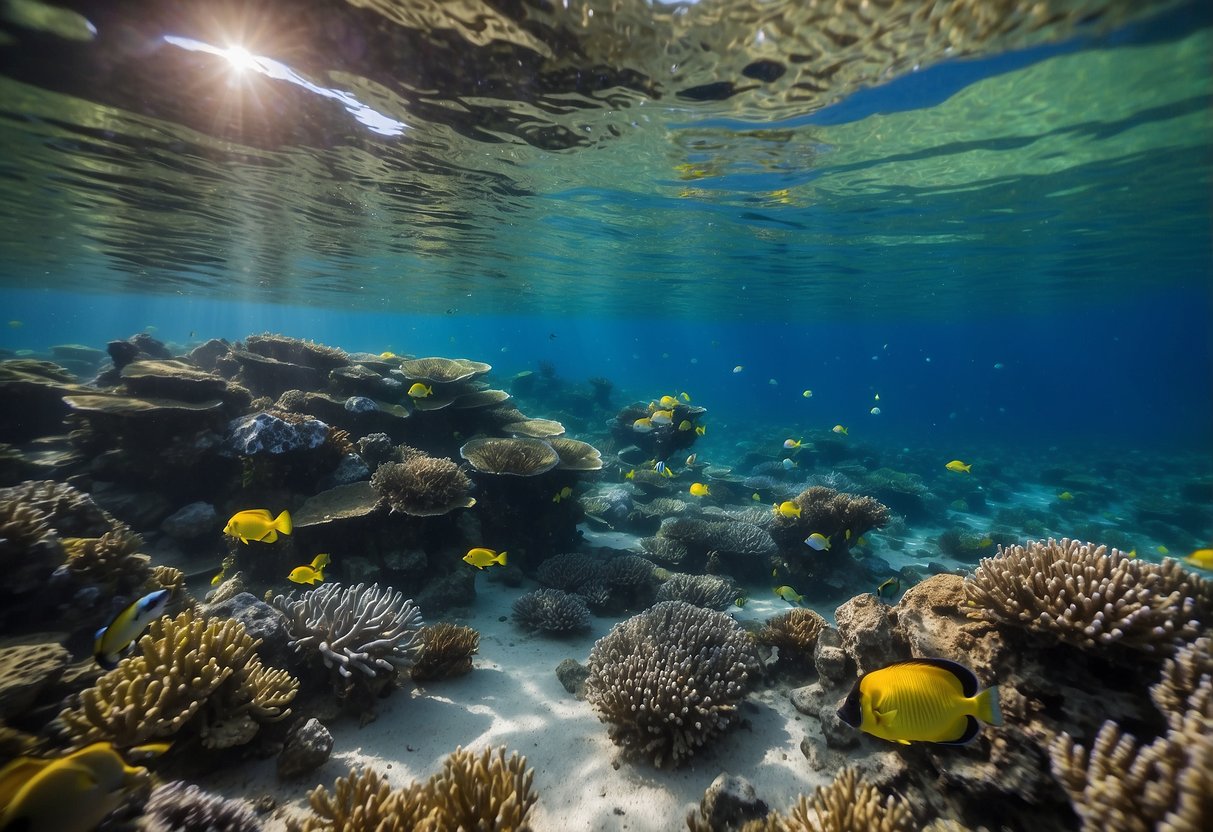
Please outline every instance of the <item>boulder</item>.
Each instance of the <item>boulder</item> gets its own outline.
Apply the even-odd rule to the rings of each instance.
[[[167,535],[179,541],[192,541],[218,530],[218,518],[214,505],[200,501],[186,505],[169,516],[162,522],[160,528]]]

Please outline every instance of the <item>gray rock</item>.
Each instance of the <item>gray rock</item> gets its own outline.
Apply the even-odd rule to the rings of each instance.
[[[739,828],[749,821],[764,818],[769,812],[769,806],[758,797],[752,784],[743,777],[730,775],[726,772],[720,774],[707,789],[700,804],[700,818],[715,832],[730,832]]]
[[[792,705],[801,713],[814,717],[818,717],[821,709],[826,702],[827,694],[819,682],[810,685],[794,689],[789,695]]]
[[[322,490],[328,490],[340,486],[368,480],[371,472],[365,462],[355,454],[346,454],[342,458],[336,469],[321,479],[317,487]]]
[[[570,658],[566,658],[557,665],[555,673],[564,688],[579,699],[585,700],[585,681],[589,674],[589,668]]]
[[[910,657],[909,649],[901,633],[893,624],[891,609],[870,593],[856,596],[836,609],[835,616],[843,649],[853,661],[861,674],[869,672]]]
[[[855,747],[860,742],[860,731],[842,721],[837,714],[837,705],[833,703],[827,703],[820,708],[819,716],[827,746],[834,749],[846,749]]]
[[[297,722],[288,733],[284,746],[278,757],[277,766],[278,776],[283,779],[299,777],[317,769],[328,760],[334,744],[331,733],[315,717],[303,722]]]
[[[247,592],[241,592],[231,597],[203,606],[203,614],[209,617],[219,617],[235,619],[243,624],[249,635],[262,641],[257,651],[264,664],[274,667],[287,667],[293,659],[293,654],[289,647],[289,635],[286,619],[278,610]]]
[[[823,645],[820,641],[815,649],[814,662],[819,675],[833,685],[842,685],[855,677],[848,666],[849,661],[847,655],[840,647]]]
[[[613,524],[626,520],[633,508],[632,494],[627,490],[620,487],[611,487],[597,492],[596,496],[607,504],[608,508],[602,513],[603,519]]]
[[[218,359],[228,353],[229,345],[225,340],[217,339],[211,339],[189,351],[186,356],[191,362],[208,371],[216,371]]]
[[[236,455],[281,454],[296,450],[316,448],[326,441],[328,434],[328,425],[316,419],[307,419],[294,424],[264,412],[234,419],[229,424],[229,430],[225,442],[225,448]]]
[[[161,524],[161,531],[176,540],[191,541],[216,531],[218,527],[218,518],[214,505],[200,501],[186,505],[166,518]]]
[[[362,396],[352,396],[347,398],[344,404],[345,410],[352,413],[364,413],[377,411],[379,408],[375,401],[369,398]]]
[[[136,491],[110,481],[95,480],[93,484],[91,495],[95,503],[119,519],[136,529],[154,528],[173,511],[173,504],[160,493],[149,491]]]

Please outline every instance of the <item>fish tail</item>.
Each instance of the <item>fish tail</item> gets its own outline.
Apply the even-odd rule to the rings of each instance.
[[[975,697],[977,718],[986,723],[995,726],[999,726],[1003,724],[998,688],[994,686],[982,691]]]
[[[293,526],[291,516],[287,510],[283,510],[274,521],[274,527],[283,534],[290,535],[293,530]]]
[[[507,551],[502,551],[495,560],[495,562],[503,566],[507,565]]]

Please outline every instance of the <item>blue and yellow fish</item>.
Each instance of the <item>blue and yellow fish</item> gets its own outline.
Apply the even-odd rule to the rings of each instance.
[[[150,623],[164,615],[171,593],[169,589],[162,589],[150,593],[133,602],[117,614],[109,625],[101,628],[95,633],[94,658],[103,668],[112,669],[117,666],[122,654],[136,641]]]

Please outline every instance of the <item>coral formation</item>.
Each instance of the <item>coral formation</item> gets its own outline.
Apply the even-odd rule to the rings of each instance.
[[[470,463],[475,470],[483,473],[528,476],[541,474],[554,468],[560,461],[559,455],[549,444],[539,439],[523,438],[487,438],[470,440],[460,450],[461,456]]]
[[[890,516],[889,509],[874,498],[843,493],[824,486],[810,486],[792,500],[801,510],[799,517],[788,518],[781,515],[775,519],[774,530],[794,530],[792,537],[798,539],[811,532],[821,533],[828,538],[841,537],[849,530],[852,537],[858,537],[889,522]]]
[[[560,423],[553,420],[534,418],[529,418],[520,421],[509,423],[503,426],[502,430],[517,437],[526,437],[540,439],[547,439],[562,436],[565,432],[565,427]]]
[[[0,490],[0,503],[14,502],[23,504],[38,510],[47,516],[47,523],[62,536],[99,537],[118,523],[110,514],[98,506],[91,496],[70,485],[48,480],[27,482],[15,487]]]
[[[759,666],[753,640],[727,615],[681,602],[662,602],[620,623],[596,643],[590,652],[587,697],[607,724],[611,739],[630,753],[650,759],[656,766],[682,764],[705,744],[722,734],[736,719],[736,710]]]
[[[699,575],[676,573],[669,576],[658,589],[656,597],[658,601],[680,601],[709,609],[722,610],[728,607],[742,594],[733,581],[714,575]]]
[[[64,547],[68,555],[67,566],[69,572],[79,584],[104,586],[117,593],[128,593],[146,584],[151,577],[150,556],[138,553],[144,544],[143,538],[121,524],[98,538],[70,538],[64,541]]]
[[[969,616],[997,623],[1011,623],[1083,648],[1112,645],[1152,653],[1169,653],[1199,634],[1213,604],[1213,582],[1206,581],[1170,559],[1159,565],[1123,555],[1118,550],[1068,539],[1051,540],[999,548],[998,555],[982,560],[974,575],[964,584]]]
[[[155,787],[137,826],[140,832],[259,832],[263,827],[253,811],[242,801],[230,800],[203,790],[197,786],[179,781],[171,781]]]
[[[285,718],[298,689],[298,681],[285,671],[263,667],[256,653],[260,641],[249,636],[239,621],[198,618],[188,609],[174,618],[164,617],[152,623],[138,643],[140,653],[122,660],[117,667],[80,694],[79,705],[62,711],[61,718],[67,730],[79,744],[103,739],[122,749],[153,740],[174,737],[188,725],[196,726],[205,746],[222,747],[246,743],[256,732],[259,724]]]
[[[244,345],[249,352],[279,361],[322,370],[330,370],[344,365],[349,361],[345,351],[313,342],[270,333],[246,337]]]
[[[552,436],[545,440],[557,453],[560,459],[559,468],[563,470],[586,471],[594,471],[602,469],[603,465],[600,451],[589,443],[561,436]]]
[[[475,501],[469,496],[471,482],[461,468],[451,460],[426,456],[415,456],[403,462],[386,462],[380,465],[371,478],[371,484],[394,511],[415,516],[431,516],[444,514],[457,508],[471,507]]]
[[[823,617],[812,609],[804,608],[797,608],[768,619],[757,635],[758,641],[769,646],[778,647],[780,660],[792,660],[799,662],[811,660],[821,631],[829,625]]]
[[[591,620],[589,611],[584,600],[578,595],[554,589],[540,589],[521,596],[513,604],[513,617],[518,624],[528,629],[558,634],[588,629]]]
[[[604,567],[602,561],[591,556],[579,553],[568,553],[554,556],[543,561],[536,570],[536,578],[544,586],[568,592],[578,592],[581,587],[588,583],[603,581]]]
[[[885,797],[875,786],[863,779],[853,766],[841,771],[830,785],[818,788],[810,799],[802,795],[786,817],[772,815],[761,821],[755,821],[742,828],[747,832],[914,832],[917,828],[912,811],[904,799],[892,795]]]
[[[480,635],[476,630],[468,626],[445,623],[440,623],[423,628],[421,633],[422,643],[420,654],[410,672],[415,681],[436,680],[466,674],[472,670],[472,658],[478,651]]]
[[[492,367],[486,363],[464,359],[451,359],[440,357],[427,357],[402,361],[398,371],[393,370],[407,379],[443,383],[462,381],[488,372]]]
[[[657,536],[642,538],[640,543],[646,554],[653,559],[671,566],[678,566],[687,557],[688,549],[686,545],[680,541],[670,538]]]
[[[405,600],[403,594],[388,587],[381,589],[376,582],[368,586],[362,583],[345,587],[337,582],[304,592],[297,600],[293,591],[287,596],[277,595],[270,602],[287,616],[292,647],[300,654],[315,653],[325,666],[347,681],[357,673],[362,677],[393,677],[397,670],[411,667],[422,647],[422,623],[420,609],[410,600]]]

